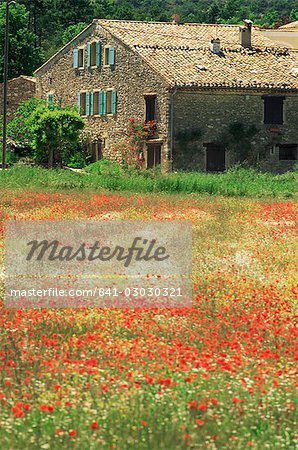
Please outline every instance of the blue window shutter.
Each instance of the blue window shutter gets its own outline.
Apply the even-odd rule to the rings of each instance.
[[[102,114],[102,94],[101,90],[98,94],[98,112],[101,117]]]
[[[89,116],[90,114],[90,93],[88,92],[86,92],[86,115]]]
[[[47,100],[49,104],[49,105],[53,105],[53,94],[48,94]]]
[[[103,115],[103,93],[101,90],[99,93],[99,115]]]
[[[114,116],[117,112],[117,92],[118,91],[114,90],[112,92],[112,114],[114,114]]]
[[[91,65],[91,43],[88,43],[87,46],[87,67],[90,67]]]
[[[77,102],[78,112],[81,113],[81,94],[79,91],[77,94]]]
[[[101,112],[100,114],[101,108],[101,93],[99,90],[98,95],[98,113],[100,116]]]
[[[96,42],[96,66],[99,67],[101,66],[101,52],[102,54],[101,48],[102,50],[101,44],[100,42]]]
[[[79,56],[78,49],[74,49],[73,52],[73,68],[78,68],[79,64]]]
[[[94,93],[92,92],[90,92],[90,115],[93,115],[94,113]]]
[[[111,48],[113,47],[109,48],[109,56],[108,61],[109,65],[115,65],[115,48]]]
[[[107,92],[105,91],[103,91],[103,115],[107,114]]]

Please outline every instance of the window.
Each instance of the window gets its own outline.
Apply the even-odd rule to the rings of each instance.
[[[148,96],[145,96],[146,109],[145,118],[146,122],[152,121],[156,120],[156,95],[152,95]]]
[[[161,164],[161,144],[148,144],[147,147],[147,168],[149,169]]]
[[[73,68],[77,69],[79,68],[83,68],[84,66],[84,48],[80,48],[78,49],[74,49],[73,54]]]
[[[279,145],[279,160],[297,160],[297,154],[298,144],[282,144],[284,145]]]
[[[91,116],[96,115],[115,115],[117,112],[117,93],[114,89],[110,89],[106,91],[82,92],[78,92],[77,99],[78,105],[78,109],[81,115]]]
[[[87,63],[88,67],[99,67],[101,63],[101,43],[99,42],[92,42],[87,45]]]
[[[93,110],[93,114],[95,115],[99,115],[99,91],[95,91],[93,95],[93,105],[94,103]]]
[[[116,52],[115,48],[111,47],[105,47],[104,56],[104,65],[109,66],[107,65],[111,66],[115,65],[115,62]]]
[[[47,101],[50,107],[51,106],[53,105],[53,93],[48,93],[47,97]]]
[[[267,124],[283,124],[283,102],[285,98],[286,97],[263,97],[264,103],[264,123]]]
[[[99,114],[102,115],[111,114],[115,115],[117,112],[117,92],[111,89],[106,91],[101,91],[99,94]]]
[[[109,90],[107,92],[107,114],[112,114],[112,92],[113,91]]]
[[[94,66],[98,65],[96,63],[96,42],[94,42],[90,44],[90,66]]]
[[[82,116],[87,114],[86,105],[86,101],[87,93],[85,92],[79,92],[78,95],[78,110]]]

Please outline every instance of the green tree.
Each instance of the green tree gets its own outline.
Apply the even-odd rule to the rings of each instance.
[[[9,45],[9,78],[13,78],[22,74],[25,75],[32,75],[33,71],[41,64],[43,58],[41,50],[36,44],[36,36],[29,28],[29,14],[24,5],[14,4],[10,9],[10,22]],[[5,30],[5,5],[3,2],[0,6],[0,44],[2,50],[4,48]],[[3,82],[3,73],[4,57],[3,50],[0,54],[0,81]]]
[[[72,25],[69,26],[64,32],[62,36],[62,44],[65,45],[80,33],[83,29],[87,27],[87,23],[83,22],[79,22],[79,23]]]
[[[220,9],[218,4],[213,2],[207,12],[207,22],[210,23],[217,23],[218,20],[220,15]]]
[[[66,40],[64,33],[69,27],[75,31],[78,23],[89,23],[95,18],[117,19],[170,21],[173,13],[180,14],[182,22],[218,23],[241,23],[244,18],[248,18],[259,24],[274,27],[283,18],[287,17],[291,21],[297,20],[298,16],[297,7],[297,0],[171,0],[17,0],[26,6],[29,12],[29,28],[36,36],[33,47],[42,46],[46,59],[58,50]]]
[[[37,163],[46,164],[50,168],[57,164],[62,164],[64,152],[70,155],[70,147],[73,148],[73,152],[76,153],[81,131],[84,127],[84,122],[76,109],[68,107],[64,108],[56,105],[49,105],[44,101],[36,99],[31,99],[22,103],[16,113],[15,118],[9,125],[8,132],[9,136],[20,142],[26,142],[33,150],[32,155]]]
[[[36,110],[37,108],[42,107],[44,108],[47,107],[47,101],[36,98],[31,98],[31,99],[24,101],[20,103],[12,121],[8,125],[8,136],[14,141],[19,144],[26,145],[30,145],[32,141],[32,131],[28,124],[31,119],[32,115]]]
[[[297,21],[298,19],[298,9],[296,10],[292,9],[290,12],[289,21],[292,22]]]

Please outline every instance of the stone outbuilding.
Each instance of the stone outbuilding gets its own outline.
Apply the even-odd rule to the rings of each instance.
[[[21,101],[28,100],[36,95],[36,78],[22,75],[16,78],[15,78],[8,81],[8,122],[13,118],[13,115],[16,111]],[[3,115],[3,82],[0,85],[0,115]]]
[[[243,25],[182,24],[178,23],[140,22],[101,19],[94,21],[84,30],[35,72],[37,83],[37,96],[56,102],[77,106],[87,123],[85,134],[88,138],[95,159],[103,158],[115,158],[127,130],[129,119],[134,117],[136,121],[157,121],[157,131],[144,145],[145,164],[149,168],[160,164],[164,170],[174,169],[222,171],[238,162],[257,163],[266,169],[284,171],[291,167],[297,159],[298,129],[298,70],[297,53],[274,43],[267,38],[247,20]]]

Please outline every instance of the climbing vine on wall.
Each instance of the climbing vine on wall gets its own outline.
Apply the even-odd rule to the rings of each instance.
[[[252,164],[256,164],[259,158],[261,158],[266,155],[260,154],[261,148],[255,149],[252,143],[253,139],[258,133],[260,131],[255,124],[244,124],[240,122],[234,122],[229,124],[221,137],[221,141],[225,144],[226,148],[231,151],[233,155],[234,163]]]
[[[125,140],[121,142],[114,148],[114,152],[116,157],[122,165],[132,166],[136,168],[142,168],[145,160],[144,155],[144,149],[145,143],[148,139],[156,137],[157,129],[157,121],[142,122],[138,121],[134,118],[129,119],[128,127]]]

